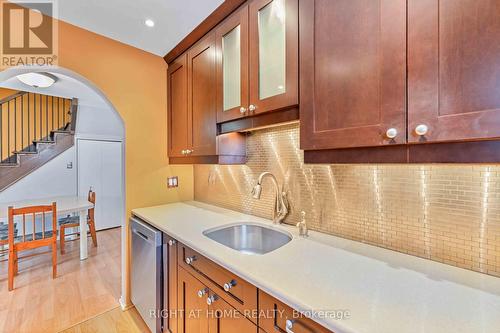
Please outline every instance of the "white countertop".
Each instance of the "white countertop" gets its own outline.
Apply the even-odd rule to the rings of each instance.
[[[313,318],[319,323],[337,333],[460,333],[489,333],[500,332],[500,278],[493,277],[384,249],[312,231],[307,239],[299,238],[295,227],[284,225],[275,227],[290,232],[293,236],[293,240],[279,249],[264,255],[247,255],[231,249],[208,238],[202,234],[203,230],[237,222],[247,221],[258,222],[273,227],[271,221],[196,202],[186,202],[132,210],[134,214],[139,217],[290,306],[302,311],[319,310],[349,310],[349,319]]]

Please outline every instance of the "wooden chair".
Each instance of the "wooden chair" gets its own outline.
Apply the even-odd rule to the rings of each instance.
[[[66,228],[72,228],[79,227],[79,216],[69,216],[59,220],[60,230],[60,244],[61,254],[65,254],[65,237],[81,233],[81,231],[74,233],[70,234],[66,234]],[[90,235],[92,239],[94,247],[97,247],[97,239],[96,232],[94,214],[95,216],[95,211],[96,193],[89,189],[88,197],[88,201],[94,204],[94,207],[88,210],[87,220],[87,224],[89,228]]]
[[[52,275],[55,279],[57,275],[57,212],[55,201],[52,205],[44,206],[37,206],[17,208],[9,207],[8,212],[8,242],[9,250],[8,285],[9,292],[14,289],[14,276],[18,274],[18,270],[19,252],[47,246],[50,246],[52,251]],[[15,237],[15,226],[14,219],[18,216],[22,216],[22,235]],[[46,231],[46,214],[52,213],[52,230]],[[29,234],[26,233],[26,217],[31,215],[32,223],[32,232]],[[41,221],[41,230],[37,231],[37,221]],[[43,254],[41,253],[36,253],[22,257],[23,258],[30,257],[34,255]]]

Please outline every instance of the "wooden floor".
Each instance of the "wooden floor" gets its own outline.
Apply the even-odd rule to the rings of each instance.
[[[132,308],[126,311],[122,311],[121,308],[116,308],[107,312],[61,332],[62,333],[144,333],[149,332],[149,330],[144,322],[140,317],[135,308]]]
[[[19,273],[14,282],[15,290],[9,293],[7,283],[7,261],[0,262],[0,333],[14,333],[59,332],[98,315],[117,308],[121,290],[121,261],[120,228],[110,230],[98,232],[98,247],[94,248],[89,239],[89,258],[84,261],[79,261],[79,241],[68,242],[66,246],[66,254],[62,256],[58,253],[58,278],[52,279],[51,275],[51,256],[46,254],[26,259],[19,264]]]

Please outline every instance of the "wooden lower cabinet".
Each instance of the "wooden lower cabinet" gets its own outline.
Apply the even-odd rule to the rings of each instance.
[[[277,332],[287,332],[287,323],[292,326],[288,326],[289,331],[296,333],[332,333],[331,331],[323,327],[310,319],[303,316],[293,309],[285,304],[277,300],[271,296],[260,290],[259,291],[259,311],[263,313],[272,314],[272,316],[268,315],[260,318],[259,322],[259,326],[268,333]]]
[[[183,269],[179,267],[178,274],[178,333],[204,333],[208,332],[208,306],[205,299],[208,297],[208,288],[194,277]],[[197,296],[200,291],[205,291],[205,294],[201,297]]]
[[[189,248],[177,242],[178,259],[177,264],[177,333],[283,333],[287,332],[302,333],[333,333],[312,320],[301,315],[295,310],[252,285]],[[237,281],[236,285],[243,289],[236,290],[234,294],[221,288],[216,281],[220,278],[228,276]],[[163,329],[165,333],[176,332],[171,328]],[[186,263],[186,258],[190,258],[191,265]],[[289,326],[287,331],[287,321]]]
[[[212,291],[204,284],[181,267],[179,267],[178,276],[178,316],[178,332],[183,333],[230,333],[234,332],[243,333],[257,333],[257,326],[250,321],[218,295]],[[210,298],[213,302],[209,305],[207,301]]]
[[[217,297],[213,304],[209,308],[209,333],[257,333],[257,326],[246,318],[232,307],[225,301],[217,295],[212,293],[212,296]]]

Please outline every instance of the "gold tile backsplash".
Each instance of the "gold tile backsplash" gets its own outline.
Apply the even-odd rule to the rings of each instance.
[[[254,132],[249,135],[247,142],[248,163],[242,166],[196,165],[194,169],[195,184],[194,193],[196,200],[267,218],[272,218],[273,200],[273,189],[269,180],[264,180],[261,200],[254,200],[250,193],[260,172],[271,171],[285,187],[292,210],[284,222],[291,224],[299,222],[301,209],[307,213],[307,222],[310,229],[371,244],[452,265],[500,277],[500,165],[457,165],[453,164],[389,165],[333,165],[303,164],[303,153],[299,148],[299,124],[293,124]]]

